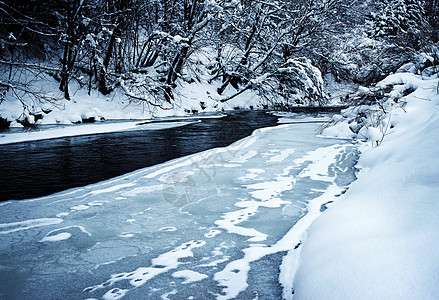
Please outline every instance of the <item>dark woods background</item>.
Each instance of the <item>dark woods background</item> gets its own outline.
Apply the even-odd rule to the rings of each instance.
[[[323,105],[329,100],[323,89],[320,75],[330,75],[337,81],[351,81],[365,85],[372,84],[395,70],[420,52],[437,53],[439,4],[437,0],[388,0],[372,1],[318,0],[294,1],[288,0],[254,1],[240,0],[43,0],[0,0],[0,89],[3,102],[6,94],[30,93],[41,99],[48,97],[32,90],[31,78],[49,76],[57,81],[64,98],[68,100],[72,97],[69,88],[73,83],[89,91],[98,90],[104,95],[119,89],[134,100],[145,101],[150,105],[163,107],[173,102],[178,84],[204,81],[210,83],[219,81],[218,97],[222,97],[226,88],[232,87],[237,93],[220,99],[226,101],[247,89],[257,90],[261,96],[268,98],[280,98],[300,104]]]

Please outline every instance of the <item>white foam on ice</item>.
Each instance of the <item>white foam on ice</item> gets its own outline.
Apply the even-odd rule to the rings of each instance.
[[[249,150],[248,152],[244,154],[239,156],[239,157],[235,159],[230,161],[232,163],[244,163],[258,154],[257,152],[253,150]]]
[[[79,205],[71,207],[69,208],[73,211],[77,211],[86,210],[90,208],[90,206],[82,204],[80,205]]]
[[[281,153],[272,157],[268,160],[269,163],[276,162],[281,162],[285,160],[289,156],[295,152],[295,149],[293,148],[288,148],[290,149],[286,149],[279,152]]]
[[[191,270],[183,270],[181,271],[173,272],[172,277],[177,278],[181,278],[186,279],[181,283],[183,284],[187,284],[203,280],[204,279],[208,278],[208,275],[199,273]]]
[[[163,227],[159,229],[159,231],[172,232],[177,231],[177,228],[175,227],[170,226],[168,227]]]
[[[336,156],[340,154],[340,149],[345,147],[341,145],[334,145],[332,146],[319,148],[306,154],[304,157],[293,160],[297,164],[302,164],[308,161],[313,162],[309,165],[300,173],[299,177],[308,177],[313,180],[319,181],[323,181],[332,182],[333,177],[328,175],[328,167],[331,163],[335,162]]]
[[[221,231],[217,229],[212,229],[207,233],[203,235],[207,238],[212,238],[221,233]]]
[[[125,197],[132,197],[136,196],[140,194],[147,194],[155,191],[160,190],[163,188],[163,185],[154,185],[150,186],[145,186],[137,187],[131,190],[120,192],[120,193],[123,197],[118,197],[115,199],[122,200],[126,199]]]
[[[173,290],[169,292],[162,295],[161,294],[161,299],[164,300],[169,300],[171,299],[167,296],[175,295],[179,292],[175,289],[173,289]]]
[[[310,201],[307,205],[306,209],[307,213],[275,244],[270,247],[263,245],[253,245],[243,250],[244,254],[243,258],[230,262],[224,269],[214,275],[214,279],[223,287],[222,294],[217,297],[217,299],[232,299],[238,296],[239,293],[245,290],[248,286],[247,280],[250,269],[250,263],[259,260],[265,256],[280,252],[289,251],[293,251],[299,246],[304,235],[311,224],[321,213],[320,208],[324,204],[332,200],[343,190],[334,183],[335,177],[329,175],[329,166],[336,162],[337,156],[347,147],[343,146],[337,145],[335,146],[327,147],[307,153],[303,158],[294,160],[295,164],[302,164],[310,160],[310,164],[301,172],[301,176],[305,177],[309,177],[313,180],[321,181],[322,179],[333,182],[325,191],[322,195]],[[278,189],[272,188],[275,183],[267,184],[265,182],[258,184],[247,186],[261,189],[266,192],[255,194],[263,201],[273,201],[283,191],[291,189],[295,179],[290,177],[278,176],[279,181],[284,183],[277,185]],[[292,291],[287,281],[283,272],[280,278],[280,281],[284,288],[284,296]],[[319,175],[316,176],[310,171],[317,170]],[[245,204],[248,201],[242,201],[241,205]]]
[[[245,175],[238,178],[238,180],[243,181],[247,181],[262,180],[262,178],[260,176],[260,174],[262,174],[266,172],[262,169],[248,169],[247,172],[249,172]]]
[[[249,189],[255,191],[249,191],[252,197],[265,202],[270,200],[280,195],[283,191],[291,190],[296,180],[293,176],[276,176],[275,181],[266,181],[248,185],[246,187]]]
[[[333,184],[326,190],[324,194],[319,197],[314,199],[308,204],[307,209],[308,213],[276,243],[272,246],[258,245],[253,245],[243,250],[244,254],[243,258],[231,262],[221,271],[215,274],[214,278],[220,285],[224,287],[222,291],[225,295],[219,295],[217,299],[232,299],[238,296],[239,293],[245,290],[248,286],[247,280],[250,269],[250,263],[259,260],[265,256],[281,252],[292,251],[300,244],[302,239],[312,222],[321,214],[320,209],[321,205],[329,201],[334,199],[335,195],[341,192],[341,188]],[[280,278],[280,282],[284,288],[284,295],[291,291],[285,274],[291,274],[284,268]]]
[[[134,234],[130,233],[122,233],[117,236],[124,238],[129,238],[134,237]]]
[[[0,234],[7,234],[15,232],[20,231],[26,230],[38,227],[48,226],[58,224],[63,222],[63,219],[59,218],[41,218],[39,219],[35,219],[27,220],[19,222],[5,223],[0,224]]]
[[[59,213],[55,216],[58,218],[64,217],[69,215],[69,213],[67,212],[63,212]]]
[[[123,183],[125,184],[120,184],[109,187],[104,189],[100,189],[94,190],[81,197],[84,197],[90,195],[95,196],[100,194],[109,193],[114,193],[115,191],[122,190],[120,189],[131,187],[136,185],[133,183]]]
[[[255,214],[259,207],[268,207],[272,208],[279,207],[282,205],[291,203],[289,201],[281,200],[279,197],[281,193],[292,189],[296,179],[291,176],[286,176],[276,175],[274,181],[266,181],[247,185],[246,188],[250,190],[249,192],[252,197],[258,200],[242,201],[236,203],[235,205],[239,207],[244,207],[244,209],[238,212],[237,217],[233,213],[228,213],[222,217],[225,220],[217,221],[222,223],[215,224],[224,226],[228,231],[240,234],[248,235],[252,231],[249,229],[241,230],[242,227],[236,228],[235,224],[245,221],[251,215]],[[261,234],[258,236],[253,236],[255,237],[248,240],[250,241],[260,241],[265,240],[267,236]],[[250,169],[251,174],[259,174],[264,172],[263,170],[255,169]],[[246,212],[248,216],[242,216]],[[287,151],[292,153],[294,151]],[[283,156],[286,154],[280,154]]]
[[[216,267],[217,265],[228,261],[231,258],[228,256],[224,256],[223,258],[215,260],[211,262],[206,264],[201,264],[197,266],[199,267]]]
[[[40,241],[43,242],[53,242],[65,240],[69,239],[72,236],[71,233],[66,232],[62,232],[55,235],[46,236]]]
[[[193,257],[193,249],[202,247],[207,243],[204,241],[193,241],[187,242],[172,250],[152,259],[152,267],[141,267],[131,272],[113,274],[110,279],[103,283],[86,289],[88,291],[93,291],[107,287],[112,286],[118,282],[123,281],[128,281],[134,287],[138,287],[144,284],[148,281],[156,276],[176,268],[181,264],[180,259]]]
[[[251,228],[247,228],[240,226],[236,225],[248,220],[249,217],[254,215],[259,207],[256,203],[255,205],[236,211],[228,212],[223,215],[221,220],[215,221],[215,225],[226,230],[227,232],[249,237],[249,241],[261,241],[266,240],[267,236],[266,234],[260,232],[255,229]]]
[[[57,232],[66,230],[72,228],[78,228],[81,232],[87,234],[85,235],[91,236],[91,233],[86,230],[83,226],[77,225],[71,225],[73,226],[68,226],[60,228],[55,229],[48,232],[45,236],[40,242],[51,242],[64,240],[69,239],[72,235],[73,234],[67,232],[63,232],[53,235],[54,232]]]
[[[103,299],[106,300],[116,300],[120,299],[124,297],[128,291],[127,289],[123,289],[115,288],[108,291],[108,292],[103,295]]]
[[[105,204],[103,203],[107,203],[110,201],[91,201],[93,202],[89,202],[88,205],[91,206],[101,206]]]

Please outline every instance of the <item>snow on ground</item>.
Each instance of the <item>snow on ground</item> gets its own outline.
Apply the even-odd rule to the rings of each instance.
[[[283,274],[287,273],[287,280],[291,293],[286,294],[284,298],[305,299],[437,299],[439,292],[439,135],[439,100],[437,79],[428,80],[412,74],[401,73],[387,77],[380,85],[395,85],[391,96],[406,86],[413,88],[414,92],[397,100],[404,105],[384,106],[389,112],[368,125],[381,133],[378,137],[370,135],[367,144],[375,146],[364,150],[358,164],[362,171],[358,179],[341,199],[336,202],[319,218],[312,225],[301,250],[289,253],[283,264]],[[348,125],[346,121],[339,123],[338,128],[330,128],[323,134],[330,135],[338,130],[342,137],[349,131],[343,131]],[[392,126],[385,125],[390,122]]]
[[[70,101],[65,100],[58,88],[59,83],[49,76],[40,78],[33,78],[31,87],[51,100],[49,101],[38,99],[25,93],[14,96],[7,94],[5,99],[0,102],[0,117],[11,122],[11,127],[23,127],[17,120],[25,120],[31,124],[44,125],[81,123],[85,120],[101,121],[106,120],[144,120],[157,118],[190,116],[200,113],[215,113],[236,108],[261,108],[267,102],[251,90],[246,91],[232,100],[225,102],[218,101],[222,97],[215,92],[222,83],[216,82],[209,84],[204,82],[182,83],[175,92],[175,101],[171,104],[163,102],[161,107],[151,106],[147,101],[133,100],[118,89],[106,97],[95,90],[91,90],[90,95],[87,90],[74,83],[70,85],[71,97]],[[228,87],[224,93],[224,97],[236,93],[235,89]],[[36,118],[41,115],[42,119]],[[26,76],[33,77],[30,74]]]
[[[81,124],[66,126],[58,126],[45,128],[44,126],[40,126],[38,130],[33,130],[9,133],[0,133],[0,144],[8,144],[29,141],[48,139],[66,137],[70,137],[84,135],[98,134],[123,131],[132,130],[159,130],[188,125],[197,121],[188,121],[184,122],[168,122],[143,124],[138,122],[119,122],[111,123],[105,122],[97,124]]]

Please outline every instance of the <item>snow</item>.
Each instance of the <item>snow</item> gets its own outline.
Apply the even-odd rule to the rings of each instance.
[[[89,209],[89,206],[87,205],[76,205],[78,206],[74,206],[70,208],[73,211],[85,210]]]
[[[115,300],[123,298],[128,291],[129,290],[116,288],[108,291],[103,297],[104,300]]]
[[[196,272],[189,270],[185,270],[181,271],[178,271],[173,273],[172,276],[176,278],[182,278],[186,280],[182,282],[182,284],[186,284],[195,282],[200,281],[208,277],[207,275]]]
[[[43,270],[51,270],[56,290],[49,290],[56,297],[65,296],[74,291],[75,297],[113,299],[146,297],[151,298],[194,298],[209,297],[219,299],[249,298],[269,298],[276,294],[280,284],[283,299],[434,299],[439,293],[439,205],[437,200],[439,169],[439,111],[438,80],[405,73],[399,73],[386,78],[378,87],[393,86],[381,109],[365,106],[349,109],[334,117],[336,124],[322,129],[321,137],[313,135],[327,115],[314,117],[294,114],[279,114],[282,118],[279,126],[257,130],[250,136],[227,147],[212,149],[141,170],[104,182],[38,199],[6,202],[0,205],[2,248],[8,258],[0,261],[4,268],[27,276],[24,284],[30,296],[39,294],[25,282],[44,283]],[[363,152],[357,164],[358,174],[353,167],[358,146]],[[361,122],[355,119],[355,112],[369,113]],[[8,255],[12,244],[19,255]],[[348,138],[365,140],[353,145]],[[2,290],[19,288],[6,286],[0,284]],[[408,87],[414,92],[403,96]],[[37,258],[32,247],[39,247]],[[270,262],[274,258],[278,259],[277,265]],[[68,290],[62,285],[70,281]]]
[[[417,90],[401,99],[404,103],[404,111],[396,108],[391,116],[394,127],[387,132],[381,144],[377,146],[365,148],[358,165],[362,170],[357,181],[353,184],[343,197],[337,201],[320,217],[311,225],[300,254],[291,255],[290,261],[284,261],[284,287],[294,290],[294,294],[290,293],[284,297],[298,299],[435,299],[439,293],[439,221],[438,186],[439,168],[439,131],[439,114],[437,108],[439,96],[435,90],[438,84],[437,79],[427,79],[411,74],[399,73],[386,78],[380,85],[396,84],[396,90],[401,83]],[[375,142],[380,135],[372,131],[369,137]]]
[[[245,256],[241,259],[233,261],[227,265],[225,269],[215,275],[215,279],[222,285],[226,287],[223,291],[225,292],[225,296],[218,297],[218,299],[232,299],[248,287],[247,279],[250,268],[250,263],[259,260],[268,255],[284,251],[294,251],[297,245],[299,245],[311,223],[321,214],[321,206],[335,198],[337,194],[341,193],[341,188],[335,184],[331,184],[325,192],[321,196],[314,199],[303,209],[308,212],[275,244],[268,247],[264,245],[254,245],[243,250]],[[321,175],[325,180],[329,178],[334,182],[335,176],[330,176],[329,167],[336,162],[337,157],[345,147],[337,145],[323,148],[307,153],[303,158],[294,160],[294,163],[301,164],[307,161],[312,161],[311,165],[304,169],[299,173],[299,177],[309,178],[313,180],[320,180],[319,176],[315,177],[308,171],[313,169],[321,171]],[[293,188],[291,183],[286,186],[275,187],[273,192],[267,191],[261,200],[264,202],[285,190]],[[287,277],[292,274],[289,272],[285,275],[285,267],[281,267],[280,283],[284,285],[284,295],[289,294]],[[268,184],[264,183],[264,186],[271,188],[272,184]],[[327,152],[328,155],[321,155]],[[288,263],[286,267],[291,267]],[[283,205],[288,203],[279,203]]]
[[[337,138],[343,138],[347,139],[352,138],[356,135],[349,129],[349,124],[342,122],[338,123],[333,126],[325,128],[322,132],[322,136],[327,136]]]
[[[220,80],[210,84],[206,82],[210,75],[202,73],[207,71],[203,68],[196,76],[204,79],[193,83],[181,82],[175,90],[175,100],[172,105],[166,102],[161,103],[163,108],[156,107],[149,104],[148,101],[156,102],[147,96],[129,90],[121,80],[122,89],[116,90],[106,97],[95,90],[91,90],[90,95],[75,82],[71,82],[69,88],[72,100],[68,101],[63,99],[63,95],[59,90],[59,82],[47,75],[37,78],[31,73],[27,74],[24,70],[21,76],[28,78],[31,83],[30,88],[50,99],[49,101],[33,98],[30,94],[22,93],[15,96],[10,93],[6,95],[5,100],[0,103],[0,117],[11,122],[11,127],[23,127],[18,121],[27,120],[30,124],[43,125],[69,125],[83,122],[88,119],[98,122],[102,121],[129,120],[148,120],[160,118],[193,117],[200,117],[204,114],[219,114],[223,111],[232,110],[237,107],[242,108],[260,108],[267,103],[256,92],[249,90],[229,101],[223,103],[218,100],[222,97],[216,93],[221,84]],[[133,129],[137,123],[132,122],[119,130],[116,125],[107,125],[98,128],[95,123],[90,129],[89,134]],[[228,87],[222,96],[227,97],[235,93],[235,89]],[[194,59],[205,60],[205,54],[194,54]],[[176,36],[176,41],[184,43],[186,39]],[[130,95],[141,99],[145,98],[144,101],[130,99]],[[34,118],[38,115],[43,116],[39,121]],[[145,84],[144,79],[140,78],[141,84]],[[38,133],[37,137],[43,133]],[[104,129],[107,126],[111,128]]]
[[[62,232],[55,235],[49,236],[44,237],[41,241],[42,242],[53,242],[65,240],[69,239],[71,236],[71,234],[66,232]]]
[[[27,131],[16,133],[0,133],[0,144],[6,144],[48,139],[67,137],[71,137],[84,135],[108,133],[130,130],[158,130],[184,126],[195,122],[173,122],[144,124],[140,126],[139,122],[126,122],[108,123],[104,122],[99,124],[84,125],[82,124],[66,126],[59,128],[55,128],[51,127],[46,129],[41,127],[39,130],[31,131]]]
[[[1,235],[13,233],[14,232],[28,230],[33,228],[52,225],[62,223],[64,219],[58,218],[41,218],[39,219],[31,219],[19,222],[4,223],[0,224],[0,233]]]
[[[267,161],[269,162],[281,162],[285,160],[289,155],[294,153],[295,149],[291,148],[293,149],[286,149],[281,152],[277,155],[272,157]]]
[[[177,228],[170,226],[168,227],[164,227],[159,229],[159,231],[165,231],[170,232],[177,231]]]
[[[115,274],[108,281],[103,284],[88,288],[89,291],[103,288],[106,286],[111,286],[116,283],[123,280],[128,280],[132,286],[138,287],[144,285],[148,281],[156,276],[178,267],[182,263],[178,260],[185,258],[194,256],[193,255],[192,249],[204,246],[205,242],[203,241],[191,241],[181,245],[173,250],[163,254],[158,257],[153,259],[152,262],[153,267],[144,268],[143,267],[129,273],[123,273]]]

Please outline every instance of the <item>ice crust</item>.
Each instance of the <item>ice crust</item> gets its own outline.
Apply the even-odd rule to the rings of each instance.
[[[128,174],[100,183],[37,199],[7,202],[0,206],[0,237],[2,241],[1,274],[27,274],[20,286],[0,283],[1,296],[29,298],[58,298],[149,299],[214,298],[223,299],[264,297],[269,298],[279,294],[280,285],[287,293],[291,288],[285,273],[296,266],[287,262],[301,249],[301,242],[309,225],[322,213],[321,207],[335,201],[355,177],[356,147],[347,142],[315,137],[319,124],[302,122],[257,130],[250,136],[227,147],[212,149]],[[269,273],[258,265],[275,257],[280,257]],[[279,278],[279,268],[282,264],[282,271]],[[38,282],[37,287],[29,282]]]

